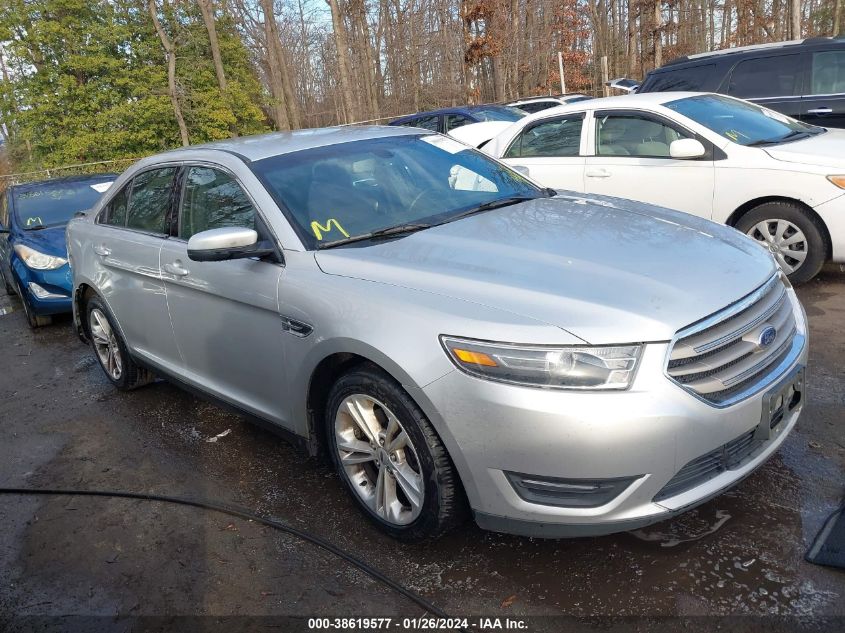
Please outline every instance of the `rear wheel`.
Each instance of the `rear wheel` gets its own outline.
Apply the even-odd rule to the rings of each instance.
[[[356,369],[339,379],[330,392],[326,412],[326,434],[332,459],[340,478],[364,513],[385,532],[403,540],[419,540],[438,536],[459,524],[464,514],[465,503],[457,474],[440,439],[419,407],[394,380],[375,367],[366,366]]]
[[[133,361],[121,336],[108,310],[99,298],[95,297],[89,300],[86,306],[87,323],[89,336],[97,359],[101,367],[108,378],[118,389],[129,390],[139,387],[152,381],[154,376],[148,371],[140,367]]]
[[[16,290],[22,305],[29,327],[35,329],[52,324],[52,317],[50,316],[37,315],[30,304],[29,299],[27,294],[19,282],[16,279]]]
[[[786,202],[769,202],[756,207],[741,217],[735,227],[768,248],[792,283],[799,284],[810,280],[819,272],[827,257],[827,243],[823,229],[818,220],[797,204]]]

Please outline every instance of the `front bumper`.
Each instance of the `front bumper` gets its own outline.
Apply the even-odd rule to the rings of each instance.
[[[43,316],[67,313],[72,311],[71,298],[71,289],[72,283],[70,267],[66,264],[58,269],[45,271],[29,269],[19,258],[14,258],[12,266],[15,276],[25,294],[25,298],[34,314]],[[39,297],[33,291],[31,284],[35,284],[48,293],[47,296]]]
[[[668,519],[710,499],[742,480],[766,461],[778,449],[797,422],[804,401],[786,414],[766,440],[755,444],[755,450],[737,466],[671,496],[655,498],[685,465],[748,434],[761,424],[763,404],[771,383],[754,395],[730,407],[718,409],[694,397],[664,375],[668,343],[646,344],[636,379],[629,390],[618,392],[573,392],[545,390],[494,383],[471,377],[457,370],[428,385],[423,390],[450,435],[448,443],[458,448],[454,458],[478,524],[485,529],[530,536],[564,537],[606,534],[632,529]],[[637,478],[608,503],[595,507],[565,507],[529,502],[519,495],[505,473],[528,473],[539,478],[588,479]],[[804,316],[800,315],[801,346],[771,380],[775,385],[807,363]]]

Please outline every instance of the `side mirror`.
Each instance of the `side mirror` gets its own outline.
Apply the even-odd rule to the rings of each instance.
[[[513,170],[517,172],[526,177],[530,177],[530,171],[528,167],[523,165],[509,165]]]
[[[674,159],[693,159],[702,157],[706,154],[706,150],[703,144],[696,139],[687,138],[685,139],[677,139],[670,144],[670,157]]]
[[[11,231],[7,228],[0,226],[0,234],[9,234],[10,232]]]
[[[187,252],[189,259],[196,261],[224,261],[234,259],[261,257],[273,254],[274,250],[270,248],[263,248],[259,245],[257,232],[252,229],[236,227],[223,227],[225,228],[212,229],[195,234],[188,241]]]

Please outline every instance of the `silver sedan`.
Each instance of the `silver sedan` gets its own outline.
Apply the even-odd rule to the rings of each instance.
[[[142,160],[123,174],[91,212],[68,225],[76,325],[116,388],[134,389],[160,376],[218,399],[294,440],[308,451],[329,453],[345,486],[366,516],[395,537],[417,539],[436,536],[459,524],[471,510],[478,525],[491,530],[549,537],[609,533],[660,521],[695,506],[735,484],[771,456],[795,425],[803,404],[807,328],[803,309],[767,251],[735,230],[673,211],[614,198],[578,195],[541,188],[513,170],[452,139],[411,128],[356,127],[275,134],[181,149]]]

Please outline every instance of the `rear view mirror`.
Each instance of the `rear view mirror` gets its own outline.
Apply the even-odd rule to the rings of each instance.
[[[196,261],[224,261],[234,259],[257,257],[263,257],[274,253],[272,248],[263,248],[259,245],[257,232],[252,229],[236,227],[223,227],[225,228],[212,229],[195,234],[189,239],[187,250],[189,259]]]
[[[706,154],[706,150],[703,144],[696,139],[686,138],[688,139],[677,139],[670,144],[670,157],[676,159],[693,159],[702,157]]]

